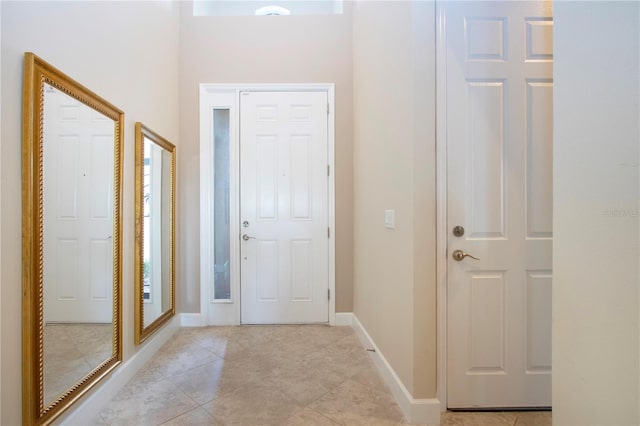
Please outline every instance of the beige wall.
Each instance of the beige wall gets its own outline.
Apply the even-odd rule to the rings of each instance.
[[[123,221],[123,338],[124,360],[129,359],[137,350],[133,343],[134,153],[134,122],[141,121],[176,144],[180,153],[178,134],[178,37],[179,12],[175,3],[166,2],[0,2],[2,10],[1,107],[2,114],[1,139],[2,200],[1,223],[1,336],[2,340],[1,389],[2,425],[21,425],[21,214],[21,104],[23,52],[32,51],[125,111],[125,125]]]
[[[557,2],[554,6],[554,179],[553,385],[554,424],[563,425],[636,425],[640,423],[639,285],[640,281],[640,148],[639,109],[640,95],[640,5],[636,2]]]
[[[412,394],[414,398],[436,398],[437,359],[436,320],[437,315],[436,274],[436,143],[435,136],[436,132],[435,61],[435,1],[420,1],[413,3],[412,27],[413,31],[413,116],[414,128],[413,175],[413,236],[413,277],[414,289],[413,300],[414,318],[413,322],[414,356],[414,386]]]
[[[435,56],[433,2],[358,2],[354,7],[354,312],[362,323],[411,394],[416,398],[435,397],[436,388],[435,267],[435,133],[434,60]],[[392,230],[384,228],[384,213],[386,209],[395,209],[396,228]]]
[[[0,232],[0,296],[1,296],[2,280],[1,282],[2,272],[2,238]],[[0,375],[2,370],[2,328],[0,325]],[[2,83],[1,85],[2,77],[2,56],[0,53],[0,100],[2,99]],[[2,8],[0,4],[0,46],[2,46]],[[2,186],[0,183],[0,224],[2,223]],[[0,424],[2,421],[2,387],[0,384]],[[2,128],[2,106],[0,101],[0,129]],[[0,299],[0,321],[2,318],[2,308],[1,297]],[[2,132],[0,131],[0,152],[2,145]],[[0,176],[2,176],[1,169],[2,171],[1,160],[0,162]],[[3,180],[0,178],[0,182]]]
[[[192,2],[181,2],[180,53],[180,132],[181,146],[178,154],[178,204],[183,207],[178,226],[180,258],[177,271],[182,285],[178,290],[180,310],[184,312],[200,312],[199,190],[199,83],[335,83],[336,104],[335,176],[336,185],[336,312],[348,312],[352,310],[353,217],[352,210],[353,187],[352,174],[353,151],[352,144],[352,30],[351,7],[347,3],[344,15],[261,17],[250,16],[230,17],[192,17]]]

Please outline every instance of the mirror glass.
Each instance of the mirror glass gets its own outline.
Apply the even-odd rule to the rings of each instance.
[[[43,122],[43,242],[44,404],[49,405],[59,396],[109,358],[112,354],[113,328],[113,241],[114,121],[97,111],[48,84],[44,83]]]
[[[120,110],[31,53],[25,53],[23,111],[23,352],[23,420],[25,424],[48,424],[118,365],[121,361],[121,225],[120,218],[122,185],[120,168],[122,151],[122,126],[125,116]]]
[[[136,123],[136,209],[137,213],[136,276],[136,343],[140,343],[174,315],[174,217],[175,161],[175,146],[142,124]]]

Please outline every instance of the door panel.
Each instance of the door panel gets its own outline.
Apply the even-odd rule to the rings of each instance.
[[[478,81],[468,82],[467,93],[468,103],[467,126],[469,130],[469,137],[467,147],[469,171],[467,185],[468,189],[466,203],[468,209],[467,216],[471,219],[470,238],[503,238],[505,229],[504,222],[504,191],[505,187],[504,182],[505,104],[504,100],[505,94],[504,82]]]
[[[552,33],[551,2],[490,2],[452,2],[444,4],[446,24],[447,220],[448,231],[447,350],[448,407],[453,408],[545,407],[551,405],[551,348],[552,128]],[[453,250],[463,250],[479,259],[466,257],[458,261],[452,258]],[[465,234],[457,238],[451,231],[454,226],[464,226]]]
[[[469,302],[470,316],[469,326],[470,330],[470,358],[469,373],[505,373],[505,282],[504,271],[493,272],[479,271],[470,273],[467,283],[470,289],[470,298]]]
[[[241,323],[328,323],[328,203],[327,150],[328,144],[327,94],[323,92],[243,92],[240,97],[241,193],[241,223],[247,222],[248,226],[240,228],[247,239],[241,241]]]
[[[552,174],[548,172],[552,170],[553,132],[552,122],[549,118],[549,106],[553,104],[552,90],[553,86],[552,80],[527,80],[526,116],[527,152],[526,176],[527,232],[527,238],[551,238],[552,234]]]

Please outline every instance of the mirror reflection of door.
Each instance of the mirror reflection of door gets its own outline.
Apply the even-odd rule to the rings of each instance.
[[[45,404],[50,402],[107,359],[112,354],[113,267],[114,121],[48,85],[44,86],[43,133],[43,190],[44,194],[43,219],[44,225],[43,244],[44,250],[43,269],[45,362],[44,366]]]
[[[143,277],[144,325],[149,325],[170,307],[170,265],[168,261],[170,246],[170,223],[171,213],[170,209],[171,167],[171,154],[149,139],[145,137],[144,148],[144,195],[144,210]]]

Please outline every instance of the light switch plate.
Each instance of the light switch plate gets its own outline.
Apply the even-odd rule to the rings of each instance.
[[[395,210],[385,210],[385,214],[384,221],[385,227],[391,229],[395,229]]]

